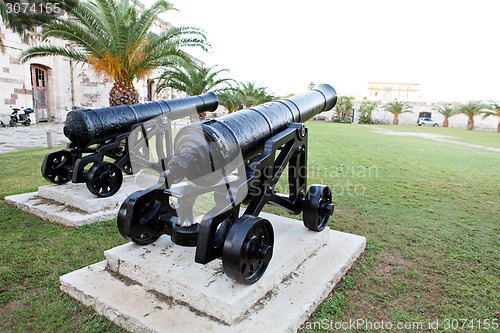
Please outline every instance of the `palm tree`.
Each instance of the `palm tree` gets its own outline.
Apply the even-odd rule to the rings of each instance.
[[[500,133],[500,106],[500,102],[492,102],[487,105],[483,108],[491,111],[484,111],[482,112],[483,116],[483,120],[484,119],[490,116],[497,116],[499,119],[499,121],[497,127],[497,132]]]
[[[257,86],[255,82],[248,82],[244,83],[240,83],[239,93],[242,100],[242,104],[246,107],[257,105],[271,101],[276,98],[270,93],[269,93],[265,87]]]
[[[158,92],[165,88],[170,87],[180,91],[184,91],[187,95],[191,96],[200,95],[209,91],[217,91],[217,88],[221,89],[222,84],[223,85],[235,80],[228,78],[219,78],[218,75],[223,72],[229,72],[228,69],[213,70],[217,66],[205,67],[205,66],[192,63],[182,63],[173,65],[165,70],[158,78],[159,82],[156,92]],[[199,115],[201,120],[205,119],[206,112]]]
[[[180,61],[190,61],[189,55],[180,48],[185,47],[199,47],[205,50],[209,46],[202,31],[194,27],[171,27],[165,30],[158,35],[150,32],[151,27],[161,13],[176,9],[169,1],[159,0],[149,7],[143,10],[138,9],[136,1],[124,0],[94,0],[90,2],[80,1],[74,8],[66,8],[72,19],[57,18],[49,21],[42,38],[56,37],[70,42],[70,47],[53,46],[48,44],[36,46],[23,52],[21,60],[26,61],[31,58],[47,56],[61,56],[69,58],[77,62],[89,64],[97,73],[108,77],[114,80],[114,84],[109,94],[109,102],[111,106],[123,104],[134,104],[138,102],[139,95],[133,84],[133,80],[147,77],[157,68],[171,65]]]
[[[469,103],[461,106],[457,109],[457,113],[463,114],[467,116],[468,117],[467,130],[473,130],[474,126],[474,120],[473,118],[477,115],[479,115],[484,108],[484,107],[481,103],[477,102],[471,102]]]
[[[213,70],[217,65],[208,67],[192,63],[183,63],[174,65],[168,68],[158,77],[159,83],[156,92],[158,92],[165,88],[169,87],[186,92],[187,95],[192,96],[201,94],[219,87],[225,83],[229,84],[234,79],[226,78],[218,78],[219,74],[223,72],[229,72],[228,69]]]
[[[408,102],[407,102],[393,101],[395,102],[390,102],[386,103],[383,107],[385,111],[392,113],[394,115],[393,122],[394,126],[399,124],[399,115],[405,113],[409,113],[413,112],[411,107]]]
[[[237,90],[233,88],[228,88],[230,89],[224,89],[220,91],[217,95],[218,97],[219,103],[227,109],[229,113],[231,113],[239,109],[241,104],[241,100],[240,95]]]
[[[433,109],[442,115],[443,115],[444,119],[442,125],[444,127],[448,127],[449,123],[449,122],[448,118],[454,115],[456,112],[454,109],[449,106],[438,106],[440,107],[436,107]]]

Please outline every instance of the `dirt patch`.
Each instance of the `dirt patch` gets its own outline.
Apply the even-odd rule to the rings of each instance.
[[[11,301],[7,302],[2,305],[2,310],[8,312],[14,313],[15,312],[22,307],[21,302],[18,300],[14,300],[16,301]]]
[[[393,273],[395,268],[402,266],[409,267],[411,266],[411,262],[396,254],[388,252],[389,251],[385,251],[380,254],[379,260],[380,258],[379,264],[375,271],[376,276],[381,276],[388,275]]]
[[[2,319],[2,325],[5,327],[10,327],[15,323],[16,319],[16,318],[15,314],[23,308],[23,305],[20,300],[13,300],[15,301],[10,301],[3,304],[0,308],[0,316]]]

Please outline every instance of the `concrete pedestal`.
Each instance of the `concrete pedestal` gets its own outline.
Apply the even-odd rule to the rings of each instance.
[[[222,261],[216,260],[206,265],[194,263],[195,248],[186,248],[174,245],[166,235],[149,246],[140,246],[130,243],[105,251],[106,260],[65,275],[61,277],[61,289],[119,325],[132,332],[193,332],[197,331],[216,332],[295,332],[326,297],[364,250],[366,241],[364,237],[325,229],[320,233],[307,230],[300,221],[263,213],[259,215],[272,223],[275,233],[275,245],[273,257],[266,272],[258,282],[249,286],[234,282],[223,273]]]
[[[85,183],[69,183],[62,185],[52,185],[42,186],[35,192],[16,195],[5,197],[6,202],[28,212],[47,220],[60,223],[64,225],[73,227],[116,218],[119,207],[130,194],[143,188],[138,187],[133,176],[124,176],[123,185],[117,193],[111,197],[105,198],[98,197],[89,192]]]

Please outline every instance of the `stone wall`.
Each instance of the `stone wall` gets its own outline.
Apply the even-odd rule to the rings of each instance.
[[[6,44],[6,54],[0,54],[0,83],[1,87],[0,92],[0,115],[10,114],[10,107],[30,107],[32,104],[32,98],[31,81],[29,73],[29,66],[20,63],[19,57],[23,49],[22,43],[18,42],[9,42],[16,36],[9,30],[5,29],[4,25],[0,25],[0,33]]]

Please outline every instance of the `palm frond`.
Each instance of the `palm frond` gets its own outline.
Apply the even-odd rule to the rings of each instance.
[[[183,61],[168,68],[158,77],[159,83],[156,91],[158,92],[165,88],[170,87],[186,92],[190,96],[202,94],[213,89],[220,87],[225,83],[233,79],[219,78],[217,74],[229,70],[223,69],[216,71],[212,70],[217,66],[206,67],[195,64],[190,61]]]
[[[485,108],[483,104],[478,102],[472,102],[465,104],[458,107],[456,112],[462,114],[463,114],[471,118],[476,116],[480,114]]]
[[[409,113],[413,112],[413,110],[411,106],[408,102],[394,101],[393,102],[389,102],[384,105],[383,109],[388,112],[397,115],[395,114]]]
[[[456,114],[456,110],[453,108],[447,105],[443,106],[437,106],[432,109],[436,111],[440,114],[446,119]]]
[[[159,34],[155,34],[150,31],[161,13],[171,10],[176,10],[171,2],[164,0],[159,0],[144,10],[138,8],[136,1],[124,0],[92,0],[81,1],[75,6],[67,9],[71,19],[60,18],[49,23],[45,28],[43,38],[50,38],[54,37],[71,42],[75,50],[46,46],[40,46],[26,51],[22,57],[23,61],[39,56],[56,55],[62,55],[88,64],[99,74],[103,74],[126,85],[132,85],[133,80],[148,77],[156,68],[170,66],[182,63],[192,63],[190,57],[183,48],[188,47],[195,47],[207,50],[209,45],[202,30],[194,27],[169,27]]]
[[[25,62],[30,59],[38,57],[55,56],[61,56],[69,58],[74,60],[78,62],[86,62],[86,55],[78,50],[55,46],[46,45],[44,46],[36,46],[31,48],[24,52],[23,52],[21,60]]]

